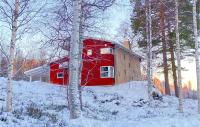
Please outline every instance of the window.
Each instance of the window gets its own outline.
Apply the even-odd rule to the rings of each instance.
[[[114,67],[110,66],[103,66],[101,67],[100,68],[100,77],[103,78],[114,78]]]
[[[92,50],[90,48],[88,51],[87,49],[87,54],[88,56],[92,55]]]
[[[67,62],[62,62],[64,63],[59,64],[59,68],[68,68],[69,63]]]
[[[100,50],[100,54],[113,54],[113,48],[101,48]]]
[[[57,72],[57,78],[63,78],[64,77],[64,73],[63,72],[59,72],[58,74]]]

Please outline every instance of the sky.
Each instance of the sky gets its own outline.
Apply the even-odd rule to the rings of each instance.
[[[104,34],[100,34],[92,35],[92,37],[98,37],[109,40],[114,40],[117,33],[117,31],[121,23],[125,21],[127,22],[128,21],[129,23],[130,19],[131,10],[130,1],[128,0],[116,0],[114,5],[107,9],[102,15],[103,18],[101,24],[101,28],[105,29],[104,32]],[[33,36],[32,34],[28,35],[30,34],[23,36],[23,39],[18,42],[17,46],[22,47],[23,47],[22,50],[24,50],[26,52],[31,52],[36,54],[38,49],[40,48],[40,42],[37,42],[38,38],[42,38],[41,37],[40,35]],[[10,34],[9,32],[5,30],[1,30],[1,32],[4,36],[5,39],[8,43],[10,39]],[[8,34],[3,34],[5,33],[7,33]]]
[[[196,70],[195,59],[194,57],[189,57],[185,58],[185,59],[181,61],[181,65],[183,69],[184,68],[185,71],[180,72],[182,73],[182,85],[185,86],[183,85],[188,85],[189,81],[191,81],[192,87],[193,90],[197,90],[196,74]],[[162,81],[164,81],[164,75],[160,73],[153,73]],[[169,75],[169,80],[172,85],[173,83],[172,77],[171,80]],[[157,72],[157,70],[154,70],[154,72]]]
[[[132,10],[131,11],[130,1],[128,0],[116,0],[115,4],[104,12],[104,16],[107,18],[102,22],[104,23],[102,23],[105,28],[106,26],[106,32],[107,30],[106,34],[109,35],[104,37],[108,39],[109,40],[113,40],[115,35],[117,34],[117,30],[119,27],[121,23],[125,21],[130,22],[130,17]]]

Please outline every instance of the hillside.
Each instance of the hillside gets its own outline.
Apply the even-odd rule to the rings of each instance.
[[[183,114],[178,113],[177,106],[178,105],[177,98],[167,96],[160,100],[154,100],[154,101],[151,107],[148,106],[147,101],[147,96],[145,82],[129,82],[131,83],[123,84],[118,86],[110,87],[85,87],[83,93],[83,112],[82,117],[79,121],[86,127],[147,127],[198,127],[200,124],[200,115],[197,114],[197,102],[193,100],[185,100],[184,105],[185,110]],[[14,82],[14,97],[13,101],[14,109],[13,113],[11,114],[5,112],[6,80],[5,78],[0,78],[0,121],[0,126],[3,127],[67,127],[72,125],[72,123],[69,123],[69,113],[67,109],[66,93],[66,88],[45,83],[37,82],[30,83],[22,81]]]

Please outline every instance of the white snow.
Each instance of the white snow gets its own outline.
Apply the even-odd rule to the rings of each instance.
[[[6,78],[0,78],[0,126],[3,127],[70,127],[79,121],[79,125],[83,127],[200,127],[200,115],[197,114],[197,101],[188,99],[184,101],[184,113],[179,113],[177,108],[178,106],[178,102],[177,98],[168,96],[163,98],[162,100],[155,100],[150,107],[147,102],[146,82],[132,82],[111,87],[84,87],[83,96],[83,107],[82,118],[74,121],[69,120],[69,112],[67,108],[66,89],[65,87],[52,85],[47,83],[35,82],[31,83],[23,81],[18,81],[14,82],[14,86],[13,90],[14,92],[13,105],[14,109],[13,113],[9,113],[5,112],[6,83]]]

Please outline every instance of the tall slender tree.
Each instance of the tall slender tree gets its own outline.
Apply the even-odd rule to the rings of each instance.
[[[166,20],[165,17],[165,8],[164,1],[160,1],[160,24],[161,28],[160,26],[161,32],[161,37],[162,45],[163,51],[162,49],[163,57],[163,64],[164,70],[165,86],[165,93],[166,95],[170,95],[170,88],[169,84],[168,71],[167,56],[167,49],[166,36],[165,23],[166,25],[165,20]]]
[[[181,57],[180,59],[181,53],[180,42],[179,27],[179,9],[178,11],[179,7],[179,3],[178,0],[175,0],[175,15],[176,29],[175,27],[176,31],[175,29],[176,33],[176,39],[177,53],[176,51],[177,58],[178,74],[178,78],[179,94],[179,111],[182,112],[183,112],[183,108],[182,93],[182,83],[181,68]]]
[[[8,112],[11,112],[12,110],[12,82],[14,74],[13,73],[13,67],[14,57],[16,45],[17,40],[21,39],[22,37],[30,28],[28,25],[37,15],[46,4],[40,4],[43,6],[39,7],[38,5],[36,8],[34,4],[38,4],[37,1],[33,0],[14,0],[14,2],[10,0],[3,0],[1,1],[0,2],[0,14],[1,22],[3,22],[6,27],[4,28],[10,30],[11,34],[11,38],[10,40],[8,58],[7,56],[8,64],[8,71],[7,69],[8,74],[7,91],[6,108]]]
[[[197,6],[197,1],[195,0],[193,0],[193,29],[194,33],[195,47],[195,51],[196,67],[197,83],[197,90],[198,106],[198,113],[200,113],[200,66],[199,61],[200,63],[199,58],[200,53],[199,50],[198,34],[197,23],[197,9],[196,4]]]
[[[153,85],[152,80],[152,25],[151,10],[151,0],[146,0],[145,4],[146,2],[146,31],[147,47],[147,51],[148,49],[147,54],[147,72],[148,88],[148,95],[150,103],[151,103],[152,99],[152,94],[151,96],[152,90],[152,83]]]
[[[17,31],[19,14],[19,0],[15,0],[15,6],[13,14],[12,29],[11,27],[12,32],[11,37],[10,47],[9,54],[8,72],[8,77],[7,92],[6,107],[7,111],[10,112],[12,111],[12,84],[13,70],[14,54],[15,47],[17,35]]]
[[[168,26],[168,33],[169,43],[169,47],[170,57],[171,55],[170,60],[172,68],[173,81],[174,85],[175,95],[177,97],[179,97],[178,87],[177,82],[177,74],[176,69],[177,71],[176,67],[175,58],[174,50],[175,50],[174,46],[173,33],[174,32],[171,32],[170,28],[172,27]]]
[[[70,53],[69,76],[69,96],[70,118],[72,119],[76,119],[80,117],[81,113],[80,101],[79,96],[80,72],[81,74],[80,69],[81,64],[79,56],[80,56],[79,54],[81,53],[82,49],[80,49],[81,45],[80,39],[81,17],[81,6],[82,0],[74,0],[73,3],[73,19],[72,34],[70,46]]]

